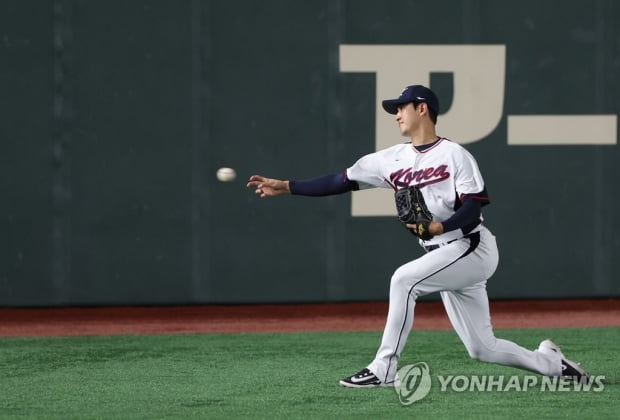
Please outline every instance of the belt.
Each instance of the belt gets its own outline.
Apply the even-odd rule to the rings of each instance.
[[[475,232],[463,236],[463,237],[451,240],[446,243],[424,246],[422,247],[428,252],[430,252],[448,244],[452,243],[460,239],[471,238],[477,236],[478,236],[479,239],[479,232]]]

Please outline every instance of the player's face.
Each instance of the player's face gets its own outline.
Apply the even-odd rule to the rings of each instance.
[[[405,136],[411,137],[414,132],[416,131],[419,126],[420,122],[420,116],[418,110],[415,109],[413,103],[407,103],[399,106],[396,116],[396,120],[399,126],[402,135]]]

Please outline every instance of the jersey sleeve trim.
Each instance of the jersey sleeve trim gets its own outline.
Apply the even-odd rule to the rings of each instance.
[[[477,193],[471,194],[460,194],[459,197],[460,202],[464,204],[465,200],[470,199],[476,200],[480,202],[481,206],[484,206],[490,204],[490,199],[487,192],[486,187],[482,191]]]

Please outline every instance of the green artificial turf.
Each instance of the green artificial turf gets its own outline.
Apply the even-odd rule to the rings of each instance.
[[[539,386],[521,390],[461,391],[448,387],[442,392],[438,376],[459,375],[465,377],[489,375],[493,377],[530,374],[513,368],[483,363],[470,359],[453,331],[413,331],[400,365],[424,362],[431,368],[432,388],[427,397],[410,405],[402,405],[394,389],[351,389],[338,386],[339,378],[355,373],[372,360],[380,340],[380,332],[342,332],[275,334],[225,334],[28,338],[0,338],[0,418],[56,418],[60,419],[115,418],[284,418],[314,418],[318,419],[369,418],[389,419],[418,417],[447,418],[550,418],[617,418],[620,398],[620,328],[594,328],[590,329],[520,330],[498,330],[496,336],[513,340],[528,348],[535,348],[542,339],[551,338],[562,347],[568,357],[581,362],[592,375],[605,375],[604,389],[597,391],[541,391]]]

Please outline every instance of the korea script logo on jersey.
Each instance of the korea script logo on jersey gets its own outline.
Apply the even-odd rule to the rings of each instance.
[[[436,168],[432,167],[422,169],[414,171],[413,168],[406,168],[398,170],[390,174],[390,180],[395,187],[407,187],[413,184],[420,188],[443,181],[450,177],[450,173],[447,171],[448,165],[441,165]]]

